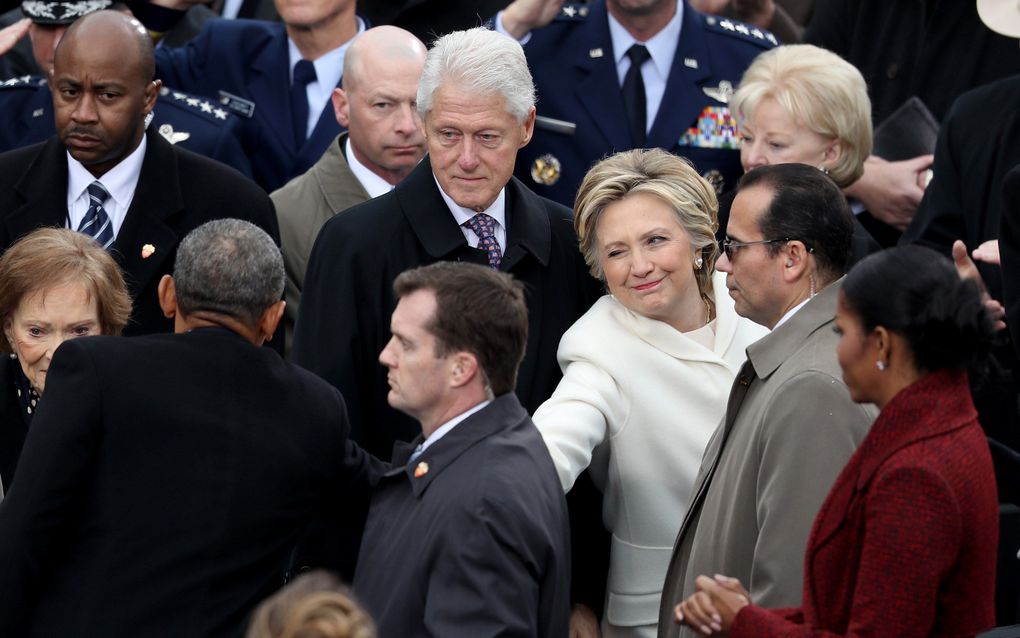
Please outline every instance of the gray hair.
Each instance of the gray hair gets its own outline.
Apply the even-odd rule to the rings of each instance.
[[[436,40],[428,53],[417,91],[417,108],[422,119],[431,109],[435,91],[446,82],[485,96],[497,94],[504,98],[507,112],[522,123],[535,105],[535,88],[523,49],[516,40],[482,27],[452,32]]]
[[[271,237],[263,230],[247,221],[227,218],[208,222],[191,231],[180,244],[177,253],[173,271],[178,309],[186,315],[199,311],[216,312],[243,321],[246,325],[254,326],[265,311],[282,298],[284,286],[284,268],[281,252]]]

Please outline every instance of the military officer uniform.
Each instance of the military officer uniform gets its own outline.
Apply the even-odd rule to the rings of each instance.
[[[633,142],[616,63],[624,53],[614,51],[605,0],[594,0],[588,4],[565,4],[554,22],[532,32],[523,45],[538,91],[537,116],[534,139],[519,152],[515,173],[538,194],[571,206],[580,182],[592,164],[607,155],[639,146]],[[747,66],[758,54],[779,44],[771,33],[734,20],[700,14],[681,0],[680,34],[657,112],[648,118],[647,141],[641,146],[662,148],[687,158],[720,192],[732,188],[742,173],[739,157],[739,137],[733,115],[728,110],[728,100]],[[648,59],[643,68],[658,61]]]
[[[293,111],[289,95],[292,73],[287,32],[284,23],[250,20],[213,19],[205,23],[200,34],[186,46],[177,49],[161,48],[156,51],[157,76],[167,84],[216,100],[242,118],[242,143],[251,160],[254,180],[270,192],[283,186],[291,179],[306,172],[322,155],[331,142],[343,131],[328,100],[318,113],[314,127],[300,144],[296,141],[292,126]],[[359,18],[359,34],[367,26]]]
[[[224,163],[251,177],[251,165],[241,146],[240,121],[218,103],[164,87],[161,91],[148,126],[158,132],[171,143]],[[24,76],[0,82],[0,120],[6,124],[0,128],[0,153],[44,141],[53,135],[55,130],[52,95],[46,79],[39,76]]]

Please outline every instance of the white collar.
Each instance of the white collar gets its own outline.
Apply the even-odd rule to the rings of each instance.
[[[459,226],[473,218],[478,212],[471,209],[460,206],[446,194],[433,173],[433,176],[440,193]],[[506,229],[505,213],[506,189],[504,187],[490,206],[482,212],[493,218],[501,228]]]
[[[684,9],[684,2],[678,1],[676,5],[676,13],[662,29],[648,40],[642,43],[647,48],[653,63],[663,78],[668,78],[679,43]],[[619,65],[632,45],[638,42],[614,16],[607,10],[608,20],[611,39],[616,64]]]
[[[432,432],[419,446],[415,451],[416,455],[422,453],[430,446],[439,440],[460,423],[475,413],[481,410],[489,404],[490,400],[485,400],[451,419]]]
[[[328,87],[330,91],[338,85],[343,74],[344,57],[347,50],[354,38],[352,38],[335,49],[329,51],[312,61],[316,71],[316,82],[321,86]],[[288,36],[287,40],[288,44],[289,66],[292,81],[294,68],[299,60],[304,59],[293,40]],[[366,30],[366,26],[362,19],[357,16],[357,31],[355,37]]]
[[[811,297],[808,297],[785,313],[772,329],[773,331],[777,329],[784,323],[790,319],[793,316],[811,300]]]
[[[69,172],[68,193],[72,201],[78,199],[94,181],[99,181],[108,192],[118,208],[125,210],[132,199],[139,178],[147,144],[144,132],[138,147],[98,179],[67,152],[68,168]]]
[[[360,162],[351,147],[351,142],[348,136],[344,146],[344,155],[352,172],[372,199],[393,190],[393,186],[384,179]]]

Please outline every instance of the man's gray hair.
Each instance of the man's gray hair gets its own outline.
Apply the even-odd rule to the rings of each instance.
[[[442,85],[451,84],[482,96],[501,95],[505,100],[507,112],[521,122],[525,120],[536,101],[534,84],[522,46],[514,39],[484,28],[480,27],[452,32],[436,40],[428,53],[417,91],[417,107],[422,119],[432,108],[434,92]]]
[[[269,235],[260,228],[246,221],[228,218],[208,222],[191,231],[178,246],[173,275],[179,311],[186,315],[199,311],[216,312],[242,321],[249,326],[254,326],[267,308],[281,299],[284,287],[284,267],[281,252]]]

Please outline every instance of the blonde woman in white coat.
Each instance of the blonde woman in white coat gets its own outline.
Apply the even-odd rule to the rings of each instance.
[[[622,152],[597,163],[583,180],[575,204],[575,226],[583,254],[594,275],[604,281],[610,294],[603,297],[563,335],[557,355],[564,375],[552,397],[532,417],[545,438],[565,490],[569,490],[580,473],[589,466],[604,493],[603,520],[613,535],[607,596],[602,631],[604,637],[654,637],[663,580],[705,446],[723,416],[733,379],[745,359],[745,347],[765,334],[765,329],[736,315],[722,275],[713,273],[718,250],[715,240],[717,201],[713,188],[684,160],[658,149]]]

